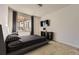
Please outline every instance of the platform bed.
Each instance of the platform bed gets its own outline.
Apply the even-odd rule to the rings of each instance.
[[[48,42],[41,42],[43,43],[36,44],[23,48],[17,50],[6,54],[9,55],[22,55],[26,54],[31,51],[32,51],[37,48],[39,48],[44,45],[48,44]]]
[[[35,49],[36,48],[44,45],[48,43],[48,40],[44,37],[36,35],[22,36],[20,37],[16,34],[12,34],[8,35],[5,41],[4,43],[3,33],[2,28],[2,27],[0,24],[0,55],[21,55],[25,54],[31,50]]]
[[[32,50],[39,47],[44,45],[48,43],[48,40],[45,37],[42,37],[37,35],[30,35],[30,36],[21,36],[21,37],[19,37],[21,39],[15,40],[15,38],[11,40],[15,40],[16,40],[8,43],[6,43],[7,53],[8,55],[22,55],[22,54],[25,54],[30,51]],[[8,41],[8,39],[6,41]],[[10,38],[10,37],[9,38]],[[9,40],[10,40],[10,39]]]

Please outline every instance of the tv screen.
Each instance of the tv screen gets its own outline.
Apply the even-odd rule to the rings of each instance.
[[[49,24],[49,20],[44,21],[46,22],[47,26],[51,25]]]
[[[43,27],[43,21],[41,21],[41,27]]]
[[[45,25],[49,26],[50,24],[49,25],[49,20],[43,20],[45,21],[41,21],[41,27],[44,27]]]

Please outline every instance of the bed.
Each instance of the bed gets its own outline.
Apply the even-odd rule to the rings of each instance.
[[[38,35],[21,36],[21,37],[19,37],[15,35],[12,35],[12,36],[10,35],[9,38],[6,39],[6,42],[8,42],[8,43],[6,43],[6,48],[7,48],[7,54],[9,54],[9,55],[18,55],[18,54],[24,54],[29,51],[33,49],[41,46],[44,45],[48,43],[48,40],[44,37],[43,36],[38,36]],[[9,42],[7,41],[8,39],[10,40],[11,38],[13,41],[9,41]],[[14,38],[18,37],[17,39]],[[11,37],[10,36],[11,36]],[[10,38],[10,39],[9,39]],[[13,38],[13,39],[12,39]]]

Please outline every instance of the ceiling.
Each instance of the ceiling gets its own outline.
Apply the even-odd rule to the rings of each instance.
[[[8,6],[13,9],[17,11],[25,13],[31,15],[39,16],[42,17],[52,12],[54,12],[61,9],[62,8],[69,6],[68,4],[43,4],[43,6],[41,7],[36,4],[9,4]]]

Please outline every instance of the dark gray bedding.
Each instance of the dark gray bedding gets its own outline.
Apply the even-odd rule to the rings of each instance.
[[[29,36],[23,36],[19,37],[22,38],[18,40],[20,41],[23,42],[32,41],[30,40],[35,40],[43,38],[44,38],[46,37],[42,37],[37,35],[31,35]]]
[[[29,36],[23,36],[19,38],[22,38],[16,41],[14,41],[8,44],[8,49],[9,53],[10,51],[14,51],[21,48],[27,47],[31,45],[32,45],[46,41],[47,41],[45,37],[43,37],[36,35],[33,35]]]

